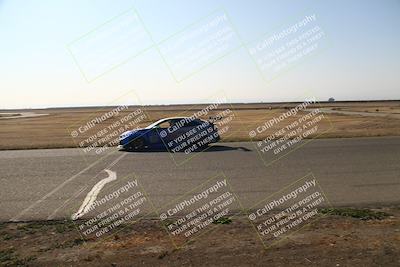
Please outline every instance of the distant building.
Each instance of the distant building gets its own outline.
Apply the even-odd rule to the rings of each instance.
[[[335,99],[332,97],[328,99],[328,102],[335,102]]]

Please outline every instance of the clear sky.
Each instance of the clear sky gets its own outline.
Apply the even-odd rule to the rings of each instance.
[[[133,89],[144,104],[198,103],[204,102],[216,92],[223,90],[232,102],[290,101],[304,99],[305,92],[311,91],[320,100],[326,100],[330,97],[343,100],[400,99],[400,1],[392,0],[263,1],[216,0],[167,0],[108,1],[92,0],[0,0],[0,108],[26,108],[115,104],[114,100]],[[253,59],[249,52],[249,47],[255,47],[272,34],[280,32],[309,15],[315,15],[317,19],[313,24],[324,32],[317,52],[303,57],[271,79],[272,72],[267,68],[261,71],[257,62],[267,53]],[[200,57],[196,57],[199,52],[192,48],[213,35],[210,31],[186,44],[186,51],[176,45],[175,57],[169,49],[188,36],[197,28],[217,18],[221,21],[226,14],[228,19],[217,26],[213,34],[220,34],[225,26],[236,30],[224,49],[229,52],[220,57],[216,48],[203,51]],[[199,61],[188,65],[182,64],[182,55],[189,55]],[[136,11],[139,17],[123,17]],[[299,32],[283,42],[299,37]],[[213,60],[212,51],[218,59]],[[104,52],[108,53],[103,63]],[[85,38],[77,39],[87,33]]]

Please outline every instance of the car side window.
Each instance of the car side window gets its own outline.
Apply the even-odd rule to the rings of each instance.
[[[170,121],[165,121],[161,123],[156,126],[155,128],[166,128],[170,127]]]
[[[194,127],[199,125],[203,123],[199,120],[193,120],[191,121],[190,121],[186,123],[185,123],[184,127]]]

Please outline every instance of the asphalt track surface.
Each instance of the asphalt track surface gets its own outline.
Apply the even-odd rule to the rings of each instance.
[[[152,217],[154,210],[161,212],[167,203],[173,203],[190,191],[196,192],[198,186],[214,177],[225,177],[245,210],[252,210],[259,206],[261,201],[280,191],[288,185],[305,176],[313,174],[332,206],[380,206],[400,203],[400,137],[384,137],[380,138],[324,139],[313,140],[272,163],[268,157],[264,158],[256,150],[254,143],[243,142],[233,143],[221,143],[214,145],[204,152],[193,152],[189,157],[183,153],[153,152],[125,152],[112,148],[98,155],[94,151],[84,154],[81,149],[56,149],[0,151],[0,221],[69,219],[82,205],[89,192],[97,185],[97,199],[113,192],[134,178],[146,192],[152,204],[147,214]],[[117,178],[112,178],[106,169],[115,173]],[[108,177],[107,183],[98,183]]]

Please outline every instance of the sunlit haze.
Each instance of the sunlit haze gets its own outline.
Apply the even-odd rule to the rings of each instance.
[[[0,4],[0,86],[1,90],[0,109],[106,105],[118,103],[121,96],[133,90],[143,104],[205,103],[216,92],[223,90],[230,102],[269,102],[302,100],[307,92],[311,91],[318,100],[325,101],[332,96],[337,100],[355,100],[400,99],[400,67],[400,2],[395,0],[379,1],[237,1],[220,0],[198,1],[165,1],[157,0],[119,1],[42,1],[2,0]],[[256,48],[269,36],[313,16],[315,25],[323,30],[324,36],[317,51],[298,60],[270,80],[269,73],[261,71],[256,58],[252,58],[251,47]],[[209,24],[226,23],[221,29],[235,30],[224,51],[210,56],[204,52],[191,67],[176,65],[179,57],[169,56],[167,50],[178,43],[177,38],[187,41],[190,30]],[[199,43],[207,36],[201,35],[191,42]],[[102,62],[105,51],[111,54]],[[114,23],[115,32],[111,33],[110,24]],[[132,18],[123,19],[128,14],[132,14]],[[137,104],[138,100],[134,99],[131,104]]]

